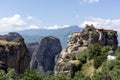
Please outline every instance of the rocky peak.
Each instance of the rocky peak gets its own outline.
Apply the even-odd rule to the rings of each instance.
[[[78,50],[78,48],[85,46],[87,47],[92,44],[97,43],[103,46],[107,46],[106,45],[110,46],[114,46],[116,48],[118,44],[117,36],[117,32],[113,30],[98,29],[94,28],[94,26],[92,25],[88,26],[90,25],[86,25],[86,26],[83,30],[82,32],[75,32],[71,35],[68,37],[68,47],[70,47],[71,49],[71,47],[77,50]]]
[[[48,37],[41,37],[37,47],[34,51],[32,55],[32,57],[30,65],[30,69],[36,69],[40,72],[44,74],[45,72],[49,71],[53,71],[55,63],[55,56],[59,54],[60,53],[62,48],[61,45],[60,40],[57,38],[50,36],[46,36]]]
[[[117,32],[113,30],[100,29],[96,29],[93,25],[86,25],[86,27],[80,32],[81,31],[75,32],[71,35],[68,36],[68,44],[67,48],[63,49],[56,59],[56,63],[54,72],[56,76],[57,75],[70,75],[71,77],[74,76],[75,72],[76,70],[77,72],[77,68],[78,65],[79,67],[81,63],[80,61],[76,61],[74,57],[75,57],[75,55],[86,49],[88,49],[86,48],[92,44],[97,43],[101,45],[102,46],[113,46],[115,50],[117,47],[118,43],[117,36]],[[76,62],[77,64],[77,65],[76,67]],[[72,64],[71,62],[72,59]],[[72,69],[73,71],[70,70]]]
[[[0,61],[4,62],[8,67],[15,68],[15,69],[18,73],[22,73],[26,70],[25,69],[29,68],[29,65],[30,59],[28,51],[24,42],[24,40],[21,35],[20,35],[17,33],[10,33],[7,35],[1,35],[0,38]]]
[[[12,41],[19,42],[19,41],[24,42],[24,39],[23,38],[19,33],[15,32],[10,32],[9,34],[5,35],[4,36],[0,35],[0,40],[8,41]]]

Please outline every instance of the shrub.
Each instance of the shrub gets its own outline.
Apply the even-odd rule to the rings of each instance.
[[[101,46],[98,44],[92,44],[94,45],[90,45],[88,48],[88,57],[89,59],[93,59],[98,56],[100,55],[101,51]]]
[[[73,80],[91,80],[90,77],[83,75],[82,72],[78,71],[75,73],[75,75]]]
[[[111,77],[111,80],[119,80],[120,78],[120,70],[119,69],[115,69],[111,71],[109,72],[111,73],[109,73]]]
[[[104,72],[100,72],[98,73],[94,73],[93,78],[92,76],[92,80],[112,80],[110,75],[107,74],[109,73]]]
[[[22,76],[21,80],[43,80],[43,75],[39,74],[36,70],[26,70]]]
[[[87,55],[85,51],[83,51],[81,52],[76,55],[76,59],[81,61],[82,63],[86,63],[87,59]]]
[[[108,46],[103,46],[101,50],[103,52],[101,53],[106,53],[111,50],[112,47]]]
[[[96,69],[100,66],[101,66],[101,65],[103,61],[101,56],[97,56],[99,57],[95,57],[94,62],[94,64],[93,64]]]
[[[0,70],[0,80],[18,80],[19,77],[17,75],[15,69],[13,69],[9,68],[8,71],[8,73],[3,72],[5,71]]]
[[[118,47],[115,53],[118,60],[120,60],[120,47]]]
[[[110,32],[108,32],[107,35],[109,38],[113,37],[113,34]]]

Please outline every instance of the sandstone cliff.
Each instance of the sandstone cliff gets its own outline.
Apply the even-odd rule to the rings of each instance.
[[[60,53],[62,48],[61,49],[61,45],[60,40],[54,37],[50,36],[46,37],[41,37],[39,43],[37,47],[34,51],[32,55],[32,58],[30,64],[30,69],[36,69],[40,72],[44,74],[46,71],[53,71],[55,63],[55,56],[59,54]]]
[[[24,42],[24,40],[21,35],[20,35],[17,33],[10,33],[7,35],[0,35],[0,61],[4,62],[8,67],[15,68],[15,69],[17,72],[18,73],[22,73],[28,68],[29,68],[30,57],[29,56],[28,51]]]

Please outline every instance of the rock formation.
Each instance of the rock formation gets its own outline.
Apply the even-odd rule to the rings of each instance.
[[[72,46],[72,48],[78,50],[77,48],[80,48],[84,46],[86,47],[92,44],[97,43],[101,45],[102,46],[108,46],[106,45],[110,46],[114,46],[116,48],[118,44],[117,36],[117,32],[112,30],[98,29],[94,28],[94,27],[92,24],[91,26],[87,25],[83,30],[82,32],[76,32],[69,36],[68,43],[68,47]]]
[[[54,37],[50,36],[46,37],[41,37],[39,43],[37,47],[33,53],[32,58],[30,64],[30,69],[36,69],[40,72],[44,74],[46,71],[53,71],[55,63],[55,56],[59,54],[60,53],[62,48],[61,49],[61,45],[60,40]]]
[[[4,36],[0,35],[0,61],[4,62],[8,67],[15,68],[15,69],[17,72],[18,73],[22,73],[28,68],[29,68],[30,57],[29,56],[28,51],[24,42],[24,40],[21,35],[20,35],[17,33],[12,32],[12,33],[7,34],[9,35],[2,35]]]
[[[5,71],[6,74],[7,72],[7,64],[2,61],[0,61],[0,69]]]
[[[68,37],[68,44],[67,48],[63,49],[61,53],[60,53],[56,59],[56,64],[54,70],[55,75],[67,75],[67,74],[71,76],[74,76],[75,72],[76,70],[77,72],[77,67],[78,65],[79,67],[81,63],[80,61],[76,61],[75,56],[78,52],[79,53],[84,50],[88,48],[87,47],[91,45],[92,44],[97,43],[101,45],[102,46],[113,46],[114,48],[115,49],[116,49],[118,44],[117,37],[117,32],[112,30],[98,29],[94,28],[94,27],[92,24],[91,26],[87,25],[86,26],[83,30],[84,31],[78,32],[74,32],[73,34]],[[71,73],[71,69],[73,70]],[[75,65],[77,64],[77,66]]]
[[[37,47],[39,43],[37,42],[33,42],[35,43],[27,43],[26,45],[29,52],[30,59],[31,57],[32,59],[32,55],[34,51]]]

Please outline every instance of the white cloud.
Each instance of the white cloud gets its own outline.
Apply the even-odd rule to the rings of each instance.
[[[61,26],[57,25],[52,25],[54,26],[46,27],[48,29],[55,29],[66,28],[70,26],[71,25],[65,25]]]
[[[5,17],[1,19],[0,20],[0,24],[13,25],[22,25],[26,23],[22,20],[22,19],[20,15],[16,14],[12,17],[8,17],[10,18]]]
[[[104,19],[97,17],[98,18],[94,17],[89,17],[88,19],[84,21],[81,25],[81,27],[84,27],[86,23],[87,24],[92,24],[96,27],[98,28],[111,29],[118,31],[120,31],[120,19]]]
[[[41,23],[41,19],[36,19],[38,18],[35,19],[34,20],[32,16],[28,16],[27,19],[22,17],[20,14],[16,14],[10,17],[4,17],[0,19],[0,33],[4,33],[9,32],[17,31],[29,29],[38,29],[40,28],[36,25],[40,25]]]
[[[0,32],[14,31],[24,29],[24,25],[26,25],[25,21],[23,20],[19,14],[15,14],[14,16],[10,17],[5,17],[1,19],[0,20]]]
[[[27,28],[30,29],[39,29],[39,27],[35,25],[31,25]]]
[[[28,17],[26,18],[30,20],[34,18],[32,16],[28,16]]]
[[[97,3],[101,0],[80,0],[81,5],[83,3]]]

